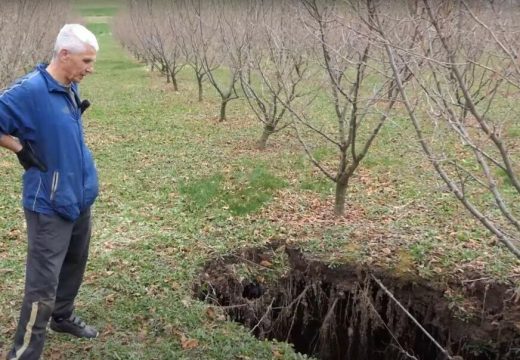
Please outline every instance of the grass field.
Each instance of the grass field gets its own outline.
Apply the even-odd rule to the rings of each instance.
[[[158,75],[130,58],[113,39],[107,22],[97,21],[88,26],[99,36],[100,48],[95,74],[82,83],[82,96],[93,103],[84,118],[86,138],[94,154],[100,176],[101,192],[94,209],[94,231],[89,265],[77,306],[79,314],[102,330],[101,338],[91,342],[73,340],[50,333],[46,344],[45,359],[301,359],[287,344],[257,340],[244,328],[211,311],[206,304],[193,299],[192,284],[206,261],[244,246],[260,246],[274,239],[295,243],[331,264],[352,261],[386,268],[397,273],[418,276],[438,282],[446,281],[454,275],[475,273],[498,280],[510,279],[519,282],[520,268],[518,262],[502,248],[494,245],[491,236],[471,219],[437,179],[415,144],[404,117],[388,123],[387,132],[378,141],[352,183],[345,218],[332,218],[334,187],[308,163],[296,139],[286,132],[273,136],[268,149],[262,152],[253,149],[261,131],[245,101],[238,100],[229,104],[228,121],[217,123],[219,100],[206,83],[205,101],[196,102],[196,82],[188,69],[181,71],[178,93]],[[3,150],[0,154],[0,278],[0,347],[6,350],[13,336],[23,291],[25,236],[23,213],[19,205],[21,168],[14,157]],[[82,15],[108,17],[116,13],[117,4],[99,2],[77,5]]]

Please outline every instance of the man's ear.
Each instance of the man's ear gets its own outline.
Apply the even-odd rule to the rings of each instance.
[[[63,61],[67,61],[70,56],[70,51],[66,49],[61,49],[58,54],[58,58]]]

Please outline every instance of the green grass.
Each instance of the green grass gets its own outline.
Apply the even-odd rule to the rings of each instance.
[[[216,174],[206,178],[183,183],[179,187],[179,193],[185,197],[187,204],[187,208],[194,211],[207,210],[209,206],[215,209],[220,208],[227,210],[233,215],[241,216],[249,214],[258,210],[270,200],[274,192],[286,185],[284,181],[268,172],[264,167],[256,167],[252,172],[247,174],[241,173],[233,173],[232,180],[227,188],[224,187],[224,177],[220,174]]]
[[[80,10],[82,11],[81,12],[82,16],[113,16],[117,14],[118,8],[116,7],[95,7],[87,8],[89,7],[85,7]]]
[[[180,184],[179,192],[187,197],[192,204],[197,208],[204,208],[209,204],[219,195],[221,191],[222,175],[214,175],[206,179],[197,180],[186,184]]]
[[[244,215],[252,213],[258,210],[272,198],[273,192],[286,186],[285,181],[271,174],[263,168],[259,167],[254,169],[249,175],[242,187],[236,192],[227,194],[225,202],[233,215]]]
[[[92,23],[87,25],[87,28],[91,31],[97,36],[98,36],[110,33],[110,28],[108,24],[104,23]]]
[[[87,343],[49,334],[45,359],[59,354],[68,359],[272,359],[276,352],[286,359],[298,358],[287,344],[257,340],[238,324],[208,317],[206,304],[193,299],[192,286],[206,261],[242,247],[261,245],[274,238],[298,243],[308,252],[321,257],[335,265],[345,261],[373,264],[430,278],[476,269],[486,276],[503,280],[519,265],[503,248],[489,245],[490,236],[475,223],[439,182],[417,147],[406,117],[391,119],[350,184],[346,220],[327,222],[335,185],[312,166],[303,154],[297,140],[283,132],[272,137],[267,151],[255,151],[254,144],[262,131],[243,99],[229,103],[228,122],[217,123],[219,98],[206,82],[203,103],[196,102],[197,90],[193,75],[187,67],[179,75],[180,92],[176,93],[157,73],[130,59],[113,38],[106,22],[87,25],[97,34],[100,45],[95,74],[85,79],[81,86],[82,96],[93,102],[84,118],[86,139],[95,156],[100,177],[101,192],[94,208],[94,228],[89,265],[78,301],[78,312],[102,331],[101,338]],[[23,288],[25,245],[23,214],[19,204],[21,171],[14,157],[0,155],[0,188],[0,344],[10,344]],[[90,16],[108,16],[117,2],[78,2],[79,13]],[[330,127],[330,101],[323,96],[317,99],[315,110]],[[316,146],[315,155],[333,164],[337,155],[326,147]],[[194,349],[182,349],[182,337],[198,340]]]
[[[116,15],[118,10],[123,3],[124,5],[125,0],[91,0],[87,1],[83,0],[73,0],[72,2],[75,10],[79,12],[81,16],[87,17],[96,16],[112,16]]]

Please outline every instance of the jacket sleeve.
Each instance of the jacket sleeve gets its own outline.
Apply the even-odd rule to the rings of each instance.
[[[31,124],[31,120],[26,111],[32,106],[27,103],[30,97],[26,93],[27,91],[21,86],[16,86],[4,92],[0,97],[0,135],[5,134],[15,136],[23,140],[33,127]]]

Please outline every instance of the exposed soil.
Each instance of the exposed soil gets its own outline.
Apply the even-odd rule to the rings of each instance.
[[[224,258],[219,258],[207,264],[195,287],[197,297],[225,310],[230,318],[247,326],[258,337],[291,342],[297,351],[323,359],[412,359],[431,360],[452,358],[457,360],[520,359],[520,295],[510,286],[476,278],[461,284],[430,285],[417,279],[396,278],[380,269],[370,269],[347,265],[332,267],[303,255],[298,249],[281,247],[268,249],[246,249]],[[275,279],[272,275],[278,265],[275,257],[281,248],[286,254],[286,270]],[[412,317],[425,329],[422,331]],[[254,269],[250,271],[237,271],[245,268]],[[401,308],[399,302],[409,313]]]

